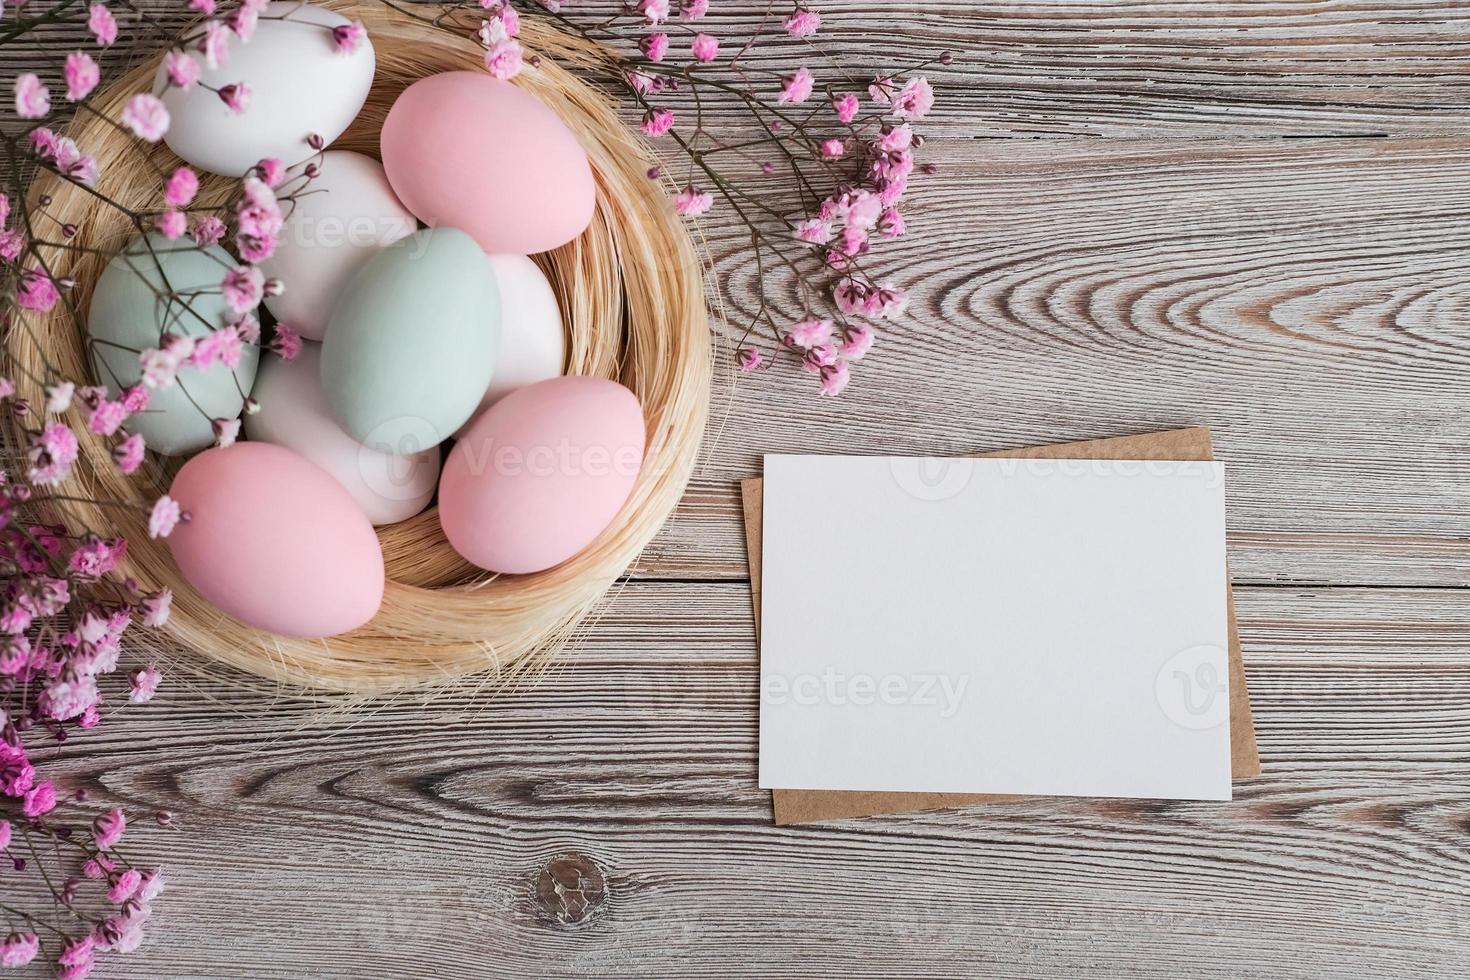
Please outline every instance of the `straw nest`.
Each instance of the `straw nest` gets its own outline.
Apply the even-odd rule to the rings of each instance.
[[[134,510],[67,499],[53,500],[57,518],[74,531],[91,529],[129,538],[125,572],[147,587],[170,586],[176,595],[169,629],[188,653],[288,686],[368,695],[424,686],[478,672],[503,682],[546,664],[640,553],[677,505],[694,464],[708,407],[711,362],[701,261],[661,187],[647,176],[651,158],[608,98],[568,71],[597,64],[600,52],[585,41],[528,21],[521,39],[541,62],[516,80],[554,110],[579,138],[590,158],[598,186],[598,207],[591,226],[578,240],[538,258],[557,290],[569,339],[567,373],[617,378],[641,398],[648,430],[647,458],[632,494],[615,523],[579,556],[542,574],[490,577],[465,563],[445,542],[434,509],[379,531],[389,577],[382,609],[366,627],[326,640],[296,640],[259,632],[220,613],[182,581],[164,542],[148,539],[144,511],[168,486],[180,460],[153,460],[130,478],[118,474],[105,440],[85,438],[81,456],[61,494],[138,503]],[[366,24],[377,54],[376,79],[363,113],[333,147],[377,155],[380,126],[397,94],[420,77],[448,70],[483,69],[483,50],[472,40],[370,0],[324,3]],[[54,198],[48,210],[79,226],[76,244],[101,249],[103,254],[55,250],[46,257],[54,275],[76,280],[67,302],[84,314],[107,255],[138,233],[126,215],[75,185],[43,179],[32,190]],[[91,113],[80,115],[69,133],[99,159],[99,192],[131,209],[157,210],[161,177],[179,163],[162,144],[141,157],[138,142]],[[41,403],[39,384],[21,380],[55,374],[76,379],[91,377],[84,336],[75,321],[59,309],[12,331],[6,354],[22,395]],[[158,60],[150,59],[92,100],[100,115],[116,120],[127,97],[148,87]],[[223,205],[237,183],[210,177],[199,201]],[[466,195],[483,175],[465,174]],[[415,4],[414,13],[431,16],[435,8]]]

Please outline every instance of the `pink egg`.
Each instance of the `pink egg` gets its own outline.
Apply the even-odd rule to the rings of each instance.
[[[333,477],[288,449],[265,443],[240,443],[210,450],[191,458],[176,475],[169,493],[192,518],[176,528],[167,540],[180,572],[201,595],[227,614],[254,628],[293,637],[326,637],[351,630],[371,620],[381,604],[385,579],[382,551],[373,528],[348,493]]]
[[[552,567],[580,553],[613,521],[630,495],[642,464],[645,442],[645,424],[640,404],[633,392],[613,381],[587,377],[558,377],[520,388],[493,405],[455,446],[444,466],[439,489],[439,520],[449,542],[461,556],[483,569],[505,573],[529,573]]]
[[[409,86],[395,101],[381,130],[381,157],[390,185],[404,206],[429,226],[449,225],[471,234],[487,252],[525,255],[555,248],[576,238],[589,225],[595,205],[595,189],[588,157],[571,132],[547,106],[515,85],[478,72],[460,71],[428,76]]]

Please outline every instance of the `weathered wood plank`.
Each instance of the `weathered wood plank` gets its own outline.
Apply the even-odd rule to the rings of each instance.
[[[203,694],[170,687],[166,708],[135,712],[68,746],[69,769],[103,800],[182,813],[180,830],[136,829],[142,853],[167,853],[174,879],[154,946],[109,968],[118,977],[604,976],[1058,974],[1153,976],[1463,976],[1470,952],[1470,608],[1456,590],[1240,588],[1236,594],[1265,770],[1227,805],[1062,799],[845,822],[822,828],[775,828],[755,780],[756,664],[746,586],[639,583],[628,586],[562,669],[528,692],[490,699],[465,689],[334,718],[308,705],[247,696],[212,683]],[[549,865],[563,888],[540,882]]]
[[[943,109],[934,122],[948,133],[969,136],[1043,135],[1050,134],[1128,136],[1470,134],[1470,57],[1465,48],[1470,12],[1455,0],[1255,0],[1193,0],[1188,4],[1118,0],[1008,4],[948,2],[877,6],[862,0],[823,0],[824,49],[842,54],[841,63],[851,72],[890,70],[953,50],[956,63],[927,72],[942,87]],[[5,76],[25,70],[55,72],[66,51],[86,41],[77,31],[50,30],[36,44],[6,53]],[[715,3],[709,22],[726,37],[744,36],[761,21],[766,2]],[[792,42],[757,47],[746,59],[753,69],[788,70],[804,53]],[[123,35],[114,57],[152,39],[123,13]],[[180,5],[164,0],[146,0],[141,9],[177,16]],[[731,107],[716,100],[709,107],[712,119],[729,118]]]
[[[915,223],[924,230],[894,247],[885,263],[915,290],[910,314],[883,334],[841,399],[823,400],[791,366],[735,379],[718,397],[696,488],[643,564],[649,574],[743,575],[733,481],[758,472],[761,452],[957,453],[1204,424],[1214,428],[1217,456],[1227,463],[1232,562],[1238,581],[1466,585],[1470,576],[1470,344],[1465,331],[1470,273],[1470,140],[1220,142],[1092,140],[972,143],[935,139],[924,150],[942,169],[918,185]],[[730,287],[723,369],[758,296],[751,263],[730,224],[713,223],[716,269]],[[801,314],[788,283],[774,279],[766,288],[793,321]]]

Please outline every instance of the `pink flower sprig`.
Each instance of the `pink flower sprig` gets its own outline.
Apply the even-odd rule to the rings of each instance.
[[[949,53],[903,69],[874,72],[870,81],[854,82],[848,57],[840,60],[822,53],[824,19],[814,3],[797,0],[744,35],[723,37],[705,24],[711,4],[703,0],[675,4],[654,0],[621,4],[541,4],[563,29],[578,30],[610,51],[611,71],[641,115],[639,126],[662,158],[649,177],[668,181],[674,211],[693,219],[722,212],[747,227],[756,253],[756,278],[761,300],[737,345],[737,367],[748,373],[770,366],[778,355],[794,358],[803,372],[816,378],[818,394],[833,396],[847,388],[855,366],[874,346],[877,323],[903,315],[908,295],[874,270],[881,246],[910,232],[908,198],[913,181],[929,170],[916,160],[923,142],[915,129],[933,110],[936,96],[924,70],[952,63]],[[732,135],[729,116],[721,115],[718,132],[705,123],[705,106],[716,100],[745,109],[745,131]],[[790,56],[787,68],[754,67],[743,59],[754,48]],[[830,340],[804,345],[792,324],[830,323]],[[779,275],[797,296],[797,307],[783,313],[769,294]],[[769,336],[767,351],[750,342],[760,327]]]

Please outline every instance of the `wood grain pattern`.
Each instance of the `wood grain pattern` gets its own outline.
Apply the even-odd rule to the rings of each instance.
[[[677,519],[644,562],[651,574],[744,575],[733,481],[758,472],[761,451],[959,453],[1208,423],[1228,468],[1232,566],[1238,581],[1463,586],[1470,582],[1470,406],[1470,345],[1463,324],[1470,312],[1469,140],[1216,141],[1053,140],[976,143],[936,140],[925,148],[942,170],[920,186],[919,221],[929,227],[895,251],[891,267],[915,286],[912,313],[884,334],[841,400],[811,398],[788,368],[735,379],[736,391],[717,407],[704,468]],[[728,244],[716,263],[730,289],[732,324],[754,308],[752,270],[745,252]]]
[[[737,378],[723,365],[704,461],[678,513],[570,656],[536,688],[488,698],[470,687],[355,710],[258,695],[231,678],[171,679],[161,707],[129,713],[66,746],[62,771],[103,803],[178,813],[178,830],[133,825],[134,853],[168,863],[173,881],[153,944],[105,966],[104,976],[147,978],[705,976],[1465,977],[1470,958],[1470,334],[1470,8],[1450,0],[936,3],[820,2],[854,69],[955,50],[927,157],[941,168],[916,186],[915,236],[890,250],[895,277],[916,285],[912,316],[889,330],[839,402],[819,401],[785,370]],[[961,453],[1190,425],[1210,424],[1229,475],[1230,556],[1264,772],[1227,805],[1085,800],[1040,801],[795,828],[772,827],[768,795],[755,788],[756,662],[735,485],[768,451]],[[754,271],[737,229],[715,217],[706,227],[735,321],[754,306]],[[30,50],[6,53],[0,83],[21,70],[52,69],[86,38],[55,31]],[[712,15],[719,27],[754,23],[764,0],[719,0]],[[127,18],[115,59],[138,57]],[[795,317],[788,283],[769,288]],[[754,63],[790,66],[774,46]]]
[[[948,69],[935,66],[927,72],[943,88],[944,112],[933,123],[949,134],[970,137],[1073,135],[1134,136],[1470,135],[1470,63],[1465,48],[1470,29],[1470,9],[1457,0],[1193,0],[1185,6],[1156,0],[1056,0],[1008,4],[923,0],[878,6],[864,0],[824,0],[825,46],[865,83],[872,72],[925,61],[948,49],[957,59]],[[62,54],[80,42],[74,33],[46,30],[38,43],[7,47],[3,77],[30,70],[55,79]],[[714,5],[709,23],[730,36],[741,36],[764,18],[768,0],[729,0]],[[147,42],[147,27],[119,6],[121,41],[104,58],[122,64]],[[794,42],[757,47],[747,59],[752,68],[788,70],[802,52]],[[182,5],[166,0],[139,0],[134,6],[167,23],[179,23]],[[709,112],[717,122],[729,109],[715,102]]]
[[[746,585],[734,583],[630,583],[566,664],[532,691],[488,703],[463,690],[334,718],[302,703],[174,690],[167,708],[123,719],[70,749],[74,775],[107,800],[180,813],[181,830],[138,829],[136,846],[170,856],[175,880],[157,949],[117,963],[122,977],[603,976],[848,975],[1461,976],[1470,955],[1470,608],[1457,590],[1239,588],[1237,596],[1265,775],[1239,785],[1230,805],[1103,800],[1040,801],[795,828],[771,826],[768,795],[755,787],[757,672]]]

